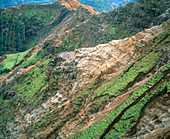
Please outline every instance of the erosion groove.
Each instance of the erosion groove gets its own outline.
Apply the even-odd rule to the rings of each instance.
[[[93,136],[90,137],[93,137],[98,138],[100,134],[101,133],[102,133],[102,137],[101,135],[100,138],[104,138],[113,126],[114,125],[118,122],[125,113],[140,101],[148,97],[147,92],[149,92],[155,88],[159,83],[169,72],[168,65],[162,69],[149,80],[151,80],[155,81],[153,83],[150,81],[145,85],[144,85],[138,89],[134,91],[132,96],[131,99],[127,100],[127,101],[124,106],[126,107],[122,107],[123,105],[119,108],[120,110],[120,112],[117,111],[117,115],[115,110],[115,112],[111,113],[113,114],[115,118],[114,117],[114,121],[113,121],[109,124],[105,130],[103,128],[103,132],[100,131],[100,133],[95,133],[93,130],[95,128],[100,128],[102,126],[106,127],[106,125],[103,125],[105,123],[101,122],[97,123],[97,125],[93,125],[95,126],[91,127],[91,130],[86,131],[86,135],[88,131],[89,132],[88,134]],[[138,97],[135,97],[136,93],[140,90],[143,90],[144,92],[139,93]],[[156,78],[160,73],[161,77],[162,78],[156,79]],[[135,101],[134,99],[131,103],[130,100],[134,97]],[[82,135],[81,133],[79,137],[78,135],[78,138],[82,138],[81,135]],[[94,132],[94,133],[91,134],[90,132]],[[116,117],[115,117],[114,113],[116,114]],[[149,87],[147,90],[147,86]],[[107,118],[109,118],[108,115]],[[146,99],[145,101],[147,102]],[[144,106],[143,104],[142,107]],[[111,116],[110,119],[111,121]],[[102,121],[104,121],[103,119]],[[101,125],[99,125],[100,123]],[[106,120],[107,122],[107,119]]]
[[[112,123],[108,126],[104,132],[105,133],[101,135],[100,138],[101,139],[103,139],[105,136],[114,126],[122,117],[127,110],[131,107],[138,103],[141,99],[142,98],[146,95],[144,94],[141,96],[130,105],[128,107],[124,108],[124,110],[118,115],[117,116]]]
[[[117,132],[119,132],[115,127],[114,129],[115,124],[119,122],[120,120],[125,120],[126,123],[126,120],[134,118],[134,116],[131,116],[125,119],[125,118],[122,119],[122,117],[128,109],[129,109],[135,105],[143,99],[141,98],[145,98],[146,94],[147,96],[149,92],[150,93],[151,90],[155,90],[153,89],[158,86],[161,82],[161,80],[163,80],[166,75],[170,72],[170,70],[168,70],[167,72],[166,70],[165,76],[151,88],[136,100],[134,101],[136,102],[134,102],[123,110],[111,124],[104,132],[104,134],[99,138],[101,139],[105,138],[105,137],[109,131],[113,129],[117,130]],[[166,86],[162,88],[162,92],[160,92],[152,98],[152,100],[151,99],[147,102],[144,106],[158,96],[160,96],[160,95],[165,93],[166,95],[167,90],[167,86]],[[142,110],[144,108],[143,106]]]

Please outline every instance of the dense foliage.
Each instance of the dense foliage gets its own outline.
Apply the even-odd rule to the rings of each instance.
[[[157,22],[156,23],[154,19],[166,11],[169,7],[169,0],[141,0],[137,3],[130,3],[111,12],[107,13],[103,13],[97,16],[95,15],[85,24],[83,24],[76,28],[72,34],[67,37],[64,38],[62,46],[63,47],[68,51],[69,50],[74,50],[75,48],[86,47],[91,47],[95,46],[99,44],[106,43],[112,40],[117,39],[121,39],[132,36],[138,32],[142,31],[143,29],[151,27],[153,23],[155,25],[160,24],[167,20],[167,17],[165,16]]]
[[[0,55],[2,55],[6,53],[21,52],[27,50],[27,49],[32,47],[38,43],[42,39],[46,37],[50,31],[59,25],[65,18],[65,17],[71,13],[68,9],[57,3],[56,4],[48,5],[22,5],[22,6],[18,8],[14,8],[2,9],[0,11],[1,14],[0,19],[1,26],[0,27]]]

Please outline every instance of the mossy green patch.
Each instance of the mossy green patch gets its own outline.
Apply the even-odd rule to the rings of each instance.
[[[47,59],[38,64],[38,65],[30,70],[24,75],[23,74],[24,78],[21,78],[17,84],[12,86],[10,87],[12,88],[7,89],[5,93],[1,94],[0,100],[0,104],[4,110],[4,111],[1,117],[0,118],[1,122],[0,125],[3,129],[2,123],[3,125],[4,121],[11,121],[14,117],[16,115],[11,114],[11,113],[17,110],[19,102],[20,103],[20,107],[25,107],[26,102],[29,101],[29,104],[30,108],[34,108],[35,107],[39,104],[46,98],[46,93],[45,95],[44,90],[50,85],[46,83],[48,78],[47,73],[48,69],[48,65],[51,59]]]
[[[20,53],[7,55],[7,57],[0,65],[0,76],[2,76],[6,74],[8,72],[12,71],[14,68],[16,66],[21,63],[21,62],[25,60],[25,56],[28,55],[31,50],[31,49],[27,50],[27,51]]]
[[[170,42],[170,28],[169,28],[167,29],[163,32],[163,33],[159,35],[155,38],[152,46],[151,49],[155,48],[156,46],[163,45],[169,42]]]
[[[28,57],[28,60],[24,62],[20,68],[25,68],[35,64],[36,62],[42,60],[44,58],[46,58],[44,57],[48,55],[48,53],[46,49],[41,49],[41,50],[32,55],[29,59]]]
[[[45,79],[47,79],[48,78],[46,74],[47,69],[49,61],[50,61],[50,59],[46,59],[48,60],[43,61],[38,65],[29,71],[28,71],[26,76],[22,82],[21,82],[16,86],[14,86],[14,89],[19,91],[23,91],[21,96],[26,96],[26,100],[32,98],[42,87],[46,85],[46,83]]]
[[[113,27],[109,29],[109,33],[113,35],[117,34],[116,33],[116,27]]]
[[[111,135],[115,137],[116,136],[122,135],[128,132],[136,123],[139,117],[139,114],[144,105],[153,97],[154,97],[164,89],[169,83],[169,81],[165,82],[164,83],[164,84],[159,86],[155,91],[150,92],[151,88],[153,88],[155,84],[159,83],[160,80],[165,76],[165,72],[167,72],[170,68],[170,63],[169,63],[156,74],[145,84],[134,91],[133,92],[131,98],[129,99],[118,108],[109,114],[102,120],[94,124],[89,128],[86,130],[80,132],[75,136],[71,136],[70,138],[84,139],[87,138],[100,138],[104,133],[104,132],[109,125],[118,117],[121,118],[121,117],[119,117],[124,110],[129,107],[122,116],[122,119],[119,120],[119,122],[115,123],[115,128],[118,130],[111,130],[111,131],[106,137]],[[133,124],[132,119],[126,119],[128,120],[126,122],[122,121],[124,119],[127,118],[128,114],[133,112],[136,113],[134,120],[133,119],[134,123]],[[139,110],[136,110],[135,106],[139,108]]]
[[[164,90],[170,82],[165,82],[161,85],[159,85],[159,87],[155,90],[154,91],[149,93],[144,97],[135,105],[127,110],[124,114],[119,122],[115,124],[115,127],[113,127],[117,130],[113,130],[109,131],[109,133],[104,137],[106,138],[115,137],[120,135],[122,136],[126,136],[126,135],[137,123],[140,117],[141,112],[143,108],[147,103],[148,102],[154,97],[156,96]]]

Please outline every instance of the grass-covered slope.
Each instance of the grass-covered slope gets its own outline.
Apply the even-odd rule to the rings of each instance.
[[[71,11],[63,6],[62,7],[61,9],[57,9],[60,13],[56,13],[57,11],[53,9],[53,12],[57,15],[46,15],[45,13],[42,15],[36,13],[39,13],[38,8],[40,8],[38,4],[33,7],[36,9],[35,11],[28,8],[29,7],[32,5],[22,5],[19,9],[15,8],[9,9],[11,8],[5,9],[11,11],[16,10],[16,13],[20,13],[22,8],[22,10],[26,13],[24,14],[29,13],[31,15],[26,15],[31,17],[29,20],[30,24],[32,25],[32,16],[36,18],[34,19],[39,21],[43,20],[43,23],[37,24],[36,23],[37,29],[42,25],[45,26],[42,30],[39,30],[35,32],[37,34],[32,35],[30,34],[28,39],[22,44],[20,39],[24,38],[25,36],[17,40],[21,44],[16,46],[15,50],[14,47],[15,43],[10,46],[8,42],[6,47],[5,48],[3,44],[1,47],[2,49],[1,53],[10,53],[14,52],[27,50],[27,51],[19,53],[7,55],[0,56],[0,77],[1,82],[5,79],[9,78],[14,70],[15,68],[15,71],[18,67],[19,69],[26,68],[35,64],[43,59],[47,56],[51,54],[56,54],[67,50],[71,48],[67,47],[59,47],[60,44],[62,44],[62,38],[66,35],[64,31],[68,29],[69,31],[71,30],[83,22],[91,17],[91,13],[85,8],[81,6],[79,7],[76,5],[78,8],[77,10]],[[10,38],[14,40],[8,40],[8,35],[4,38],[2,34],[2,38],[6,40],[6,38],[9,42],[13,41],[17,41],[14,38]],[[48,20],[44,19],[43,15],[49,18],[50,18],[50,25],[48,24]],[[19,36],[18,30],[13,30],[16,31],[11,33],[15,33]],[[57,1],[53,6],[52,7],[59,5]],[[40,16],[40,20],[36,19],[37,17],[36,16]],[[32,33],[36,30],[29,29]],[[44,33],[41,31],[46,31],[51,33]],[[30,28],[34,28],[34,26],[29,25]],[[38,45],[34,45],[38,42],[40,43]],[[71,6],[75,6],[73,2]],[[17,29],[21,29],[19,25]],[[11,34],[10,30],[7,33]],[[21,37],[23,32],[20,32]],[[14,37],[18,37],[15,34],[14,35]],[[34,46],[36,47],[31,48],[29,48],[33,46]],[[10,74],[6,74],[10,72],[12,72]],[[51,22],[52,18],[54,18],[53,21],[52,20]],[[19,46],[22,45],[23,45],[23,47]],[[51,5],[47,5],[45,6],[49,6]],[[31,41],[28,40],[31,39]],[[50,7],[47,8],[46,10]],[[45,9],[40,9],[43,10]]]
[[[26,56],[29,54],[30,50],[27,50],[27,51],[20,53],[7,55],[7,58],[3,61],[0,63],[0,77],[6,74],[11,71],[17,66],[24,61]]]
[[[76,50],[69,53],[60,53],[64,51],[70,51],[80,47],[90,47],[102,43],[106,43],[113,38],[123,38],[150,26],[153,20],[167,9],[168,5],[167,0],[161,1],[141,0],[136,4],[129,4],[113,12],[100,14],[91,16],[88,16],[89,12],[80,7],[74,12],[62,7],[62,11],[52,20],[48,14],[43,14],[43,8],[38,10],[34,13],[29,8],[30,5],[24,5],[15,9],[7,9],[3,11],[5,21],[6,19],[5,15],[10,16],[9,21],[12,22],[10,15],[7,10],[16,11],[12,13],[22,20],[22,16],[16,12],[24,7],[23,14],[27,11],[23,20],[28,19],[28,24],[30,21],[30,29],[27,37],[32,41],[36,38],[32,33],[39,32],[34,27],[34,23],[39,27],[39,22],[42,22],[43,31],[38,34],[43,36],[46,30],[62,23],[65,26],[59,26],[55,33],[39,46],[21,53],[6,55],[0,57],[0,76],[4,75],[19,65],[19,69],[11,77],[0,84],[0,138],[75,138],[97,138],[127,137],[129,133],[138,123],[143,110],[148,103],[158,96],[162,96],[162,94],[169,94],[169,73],[170,69],[169,56],[170,31],[168,22],[158,27],[154,27],[144,31],[129,39],[119,40],[111,42],[106,45],[100,45],[94,48]],[[97,70],[95,74],[91,68],[92,73],[86,73],[86,67],[82,68],[85,64],[93,64],[93,59],[96,64],[107,70]],[[9,35],[11,39],[16,36],[16,30],[11,31],[13,36],[10,36],[11,32],[7,23],[5,40],[9,43],[14,42],[17,40],[7,40]],[[116,65],[102,65],[103,60],[108,62],[109,57],[112,61],[116,61]],[[126,57],[130,59],[134,54],[133,62],[128,67],[128,61],[122,62]],[[70,15],[70,20],[63,22],[62,14]],[[126,44],[128,46],[126,55],[124,52],[126,48]],[[2,47],[6,53],[8,47]],[[120,69],[119,65],[123,67],[127,66],[125,69]],[[115,51],[108,54],[106,53],[111,50]],[[158,37],[152,42],[154,36]],[[42,13],[37,16],[37,12]],[[0,37],[4,37],[3,33]]]
[[[145,105],[148,102],[153,98],[160,94],[167,88],[169,92],[169,80],[164,79],[164,83],[159,84],[160,80],[164,78],[170,68],[170,64],[168,64],[155,75],[150,79],[150,81],[139,88],[132,92],[131,98],[129,99],[124,103],[117,109],[111,113],[106,116],[103,120],[92,125],[90,128],[79,133],[75,136],[71,137],[72,138],[82,139],[87,138],[110,138],[118,136],[126,136],[126,135],[137,123],[139,119],[142,109]],[[152,88],[157,85],[156,89],[153,89]]]
[[[56,77],[52,77],[48,67],[49,65],[50,59],[46,59],[48,60],[45,60],[34,68],[29,71],[17,81],[13,85],[11,84],[8,85],[8,87],[13,87],[10,89],[5,89],[6,91],[5,90],[6,93],[2,95],[2,93],[0,98],[1,108],[4,108],[3,114],[1,115],[0,120],[0,126],[1,130],[0,131],[0,135],[2,135],[4,128],[4,123],[10,120],[11,121],[13,120],[15,116],[13,113],[18,113],[18,108],[26,108],[29,104],[30,110],[42,103],[42,102],[48,98],[46,97],[50,94],[44,93],[48,90],[54,93],[55,93],[55,91],[50,89],[50,86],[52,86],[56,85]],[[8,135],[7,134],[3,136],[5,137]],[[12,92],[9,90],[13,90]],[[11,107],[8,106],[10,105]]]
[[[30,8],[30,14],[36,18],[35,15],[40,16],[44,23],[36,24],[38,30],[41,24],[42,25],[46,27],[48,27],[41,30],[34,32],[37,34],[32,35],[30,34],[28,39],[22,44],[20,39],[24,38],[23,37],[17,40],[20,45],[17,45],[16,48],[12,47],[16,44],[15,43],[10,46],[8,42],[7,47],[4,47],[4,45],[1,46],[2,50],[0,53],[9,53],[27,50],[27,51],[19,53],[7,55],[0,56],[0,76],[3,76],[13,70],[20,64],[20,69],[22,68],[26,68],[35,64],[36,62],[41,60],[50,54],[56,54],[60,52],[66,51],[69,49],[70,51],[70,48],[66,46],[64,47],[57,47],[60,45],[62,37],[57,37],[60,36],[64,36],[66,32],[64,32],[67,28],[74,28],[86,20],[91,16],[91,13],[86,9],[80,6],[77,11],[73,11],[70,13],[68,13],[69,10],[65,8],[63,8],[63,13],[60,12],[60,14],[57,13],[55,18],[50,25],[45,25],[48,21],[42,17],[46,14],[42,15],[38,15],[36,14],[40,12],[38,10],[34,11],[33,12]],[[4,37],[2,41],[6,41],[6,39],[10,42],[13,41],[17,41],[13,38],[10,38],[14,40],[8,40],[8,35]],[[40,31],[44,31],[46,30],[48,32],[53,33],[51,34],[46,34]],[[24,8],[23,7],[23,11],[28,12],[28,9]],[[54,15],[45,15],[48,16],[52,19]],[[64,19],[66,17],[64,16],[69,16],[68,21]],[[18,30],[14,30],[16,34],[18,34],[19,36]],[[29,29],[32,33],[36,30]],[[32,18],[30,18],[30,24],[32,24]],[[46,28],[51,29],[55,31],[50,32],[52,30],[47,30]],[[40,42],[39,44],[35,46],[36,42]],[[34,28],[34,26],[29,26],[30,28]],[[21,32],[20,36],[25,32]],[[11,34],[10,30],[7,33]],[[66,9],[66,14],[64,10],[64,9]],[[58,43],[55,43],[57,39]],[[13,10],[18,10],[16,9],[11,9]],[[57,11],[53,11],[54,13]],[[19,46],[23,45],[23,47]],[[19,57],[19,61],[18,63],[18,59]],[[20,10],[18,13],[21,12]],[[20,29],[20,25],[19,28],[17,29]],[[61,10],[62,11],[60,8],[59,11]],[[28,40],[31,39],[31,41]],[[29,4],[28,7],[30,6]],[[19,7],[20,8],[23,6]],[[39,22],[41,21],[40,19]],[[13,36],[16,37],[18,36]],[[34,48],[29,48],[32,47]]]

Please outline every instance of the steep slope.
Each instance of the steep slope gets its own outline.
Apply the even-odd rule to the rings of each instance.
[[[72,11],[64,20],[63,18],[65,17],[56,18],[56,19],[55,23],[59,22],[59,25],[54,27],[54,30],[50,32],[52,34],[47,34],[41,38],[41,40],[37,45],[30,49],[26,51],[28,52],[19,53],[8,55],[3,55],[0,59],[0,83],[11,76],[15,70],[21,66],[25,68],[29,66],[33,65],[40,60],[46,57],[47,55],[56,53],[61,52],[65,50],[65,48],[58,46],[62,45],[62,40],[73,30],[81,24],[85,22],[91,17],[94,12],[92,7],[87,6],[83,5],[78,8],[77,4],[72,3],[71,7],[69,3],[65,3],[64,4],[62,0],[62,5],[67,4],[68,8],[74,8],[75,10],[72,9]],[[18,45],[17,48],[21,48]],[[8,51],[3,50],[7,53]],[[62,14],[60,15],[64,14],[66,13],[60,13]],[[27,39],[27,43],[29,43],[28,41]],[[77,7],[78,9],[76,10]],[[42,35],[44,34],[39,34]],[[10,67],[9,65],[10,62]]]
[[[61,47],[65,47],[74,50],[76,46],[76,48],[87,47],[93,47],[99,44],[106,43],[114,39],[123,39],[123,38],[131,36],[143,30],[143,29],[151,27],[154,23],[154,25],[158,25],[164,22],[168,19],[169,15],[168,9],[169,7],[169,0],[154,0],[156,1],[148,0],[140,0],[139,2],[135,3],[131,3],[117,9],[113,11],[108,13],[104,13],[97,15],[95,15],[86,22],[82,24],[67,36],[64,38],[63,43]]]
[[[70,26],[64,31],[74,28],[74,25],[78,25],[80,22],[85,22],[77,27],[64,38],[61,47],[67,50],[74,50],[75,48],[86,47],[92,47],[98,44],[102,43],[106,43],[114,39],[124,38],[133,35],[138,32],[153,25],[161,24],[161,23],[166,21],[169,17],[169,10],[168,12],[169,4],[169,0],[160,1],[156,0],[154,2],[150,0],[146,2],[143,0],[140,1],[136,4],[129,4],[116,10],[112,12],[95,15],[87,21],[88,14],[82,14],[81,11],[77,12],[72,10],[67,9],[72,5],[74,10],[79,7],[75,5],[80,5],[85,8],[92,13],[96,12],[91,7],[82,5],[74,0],[71,5],[69,0],[64,1],[66,2],[62,1],[63,5],[69,6],[66,9],[62,7],[60,2],[56,2],[52,4],[34,6],[30,5],[24,5],[19,8],[1,9],[1,19],[2,27],[1,25],[0,50],[1,48],[0,54],[18,52],[24,51],[38,43],[39,43],[53,31],[55,30],[56,26],[59,27],[63,26],[62,24],[72,16],[74,21],[79,23]],[[29,7],[36,8],[32,12]],[[37,15],[37,11],[42,14]],[[50,14],[47,17],[47,11]],[[24,11],[22,14],[22,9]],[[55,7],[60,6],[57,8]],[[49,11],[47,10],[52,9]]]
[[[0,19],[1,24],[0,35],[1,33],[0,40],[0,55],[2,55],[8,53],[21,52],[33,47],[34,46],[38,43],[39,43],[43,40],[49,35],[58,27],[62,26],[63,23],[67,20],[74,17],[79,6],[81,6],[87,10],[85,15],[83,15],[83,19],[86,19],[91,14],[88,12],[94,13],[96,13],[95,12],[92,7],[83,5],[79,3],[75,0],[70,2],[69,0],[58,1],[53,3],[54,4],[36,5],[30,5],[26,4],[18,7],[16,7],[5,9],[0,9],[1,16]],[[63,6],[65,2],[65,5],[70,5],[75,6],[74,8],[67,6]],[[84,14],[83,11],[82,13],[78,13],[80,14]]]
[[[109,138],[115,136],[132,136],[129,132],[137,125],[140,120],[141,111],[147,103],[157,96],[162,94],[166,96],[169,92],[169,41],[170,37],[169,30],[170,20],[165,23],[145,30],[132,37],[121,40],[112,41],[108,43],[91,48],[83,48],[73,51],[60,53],[48,56],[31,68],[21,69],[14,74],[11,78],[2,84],[0,88],[1,110],[1,137],[12,138],[52,138],[56,137],[61,138]],[[140,121],[139,123],[138,132],[134,132],[133,138],[146,135],[145,131],[140,131]],[[161,129],[160,123],[152,130],[155,131]],[[163,111],[162,115],[167,115],[167,111]],[[163,128],[168,128],[166,123]]]
[[[53,30],[41,38],[42,40],[38,44],[24,52],[4,55],[0,57],[0,138],[76,138],[80,139],[89,138],[140,138],[163,137],[168,138],[169,134],[169,111],[168,107],[169,103],[169,88],[170,54],[169,50],[170,42],[170,26],[168,0],[161,1],[141,0],[137,3],[133,4],[129,4],[109,13],[98,14],[93,14],[93,8],[83,5],[76,1],[66,0],[61,0],[45,6],[54,6],[59,4],[64,10],[69,11],[65,18],[56,18]],[[15,10],[22,9],[22,6],[14,8]],[[131,17],[126,15],[132,13]],[[150,28],[149,27],[153,25],[158,25]],[[112,40],[112,38],[117,38],[117,40]],[[26,7],[31,5],[22,5]],[[142,17],[138,15],[142,13]],[[136,22],[140,23],[139,26]]]

